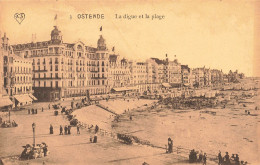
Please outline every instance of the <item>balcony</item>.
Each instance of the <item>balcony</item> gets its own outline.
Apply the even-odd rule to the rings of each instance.
[[[47,72],[47,70],[45,69],[43,70],[36,70],[33,72]]]

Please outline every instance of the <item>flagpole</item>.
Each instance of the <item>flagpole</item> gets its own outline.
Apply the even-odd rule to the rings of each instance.
[[[57,13],[54,18],[55,24],[55,26],[58,26],[57,17]]]

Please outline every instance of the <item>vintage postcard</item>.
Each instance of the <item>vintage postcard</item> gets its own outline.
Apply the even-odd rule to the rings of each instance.
[[[191,164],[214,165],[260,165],[260,142],[260,117],[259,87],[260,75],[259,67],[260,57],[260,0],[173,0],[157,1],[139,0],[110,0],[106,1],[80,0],[0,0],[0,165],[32,165],[36,164],[49,165],[53,164],[78,165],[185,165]]]

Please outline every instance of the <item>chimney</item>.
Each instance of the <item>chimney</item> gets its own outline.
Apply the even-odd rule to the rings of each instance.
[[[36,34],[35,32],[34,37],[34,42],[36,42],[37,41]]]

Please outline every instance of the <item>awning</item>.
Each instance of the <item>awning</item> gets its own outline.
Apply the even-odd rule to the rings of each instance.
[[[21,103],[31,102],[33,100],[27,95],[17,95],[15,96],[14,96],[17,101]]]
[[[8,98],[0,98],[0,107],[8,106],[13,104],[13,102]]]
[[[116,91],[117,92],[129,91],[127,90],[130,90],[125,87],[120,87],[118,88],[113,88],[112,90]]]
[[[127,87],[127,89],[132,90],[138,90],[138,87],[134,86],[130,87]]]
[[[29,98],[30,97],[34,100],[38,100],[36,97],[31,94],[29,94]]]
[[[168,83],[162,83],[163,86],[167,88],[171,88],[171,85]]]

